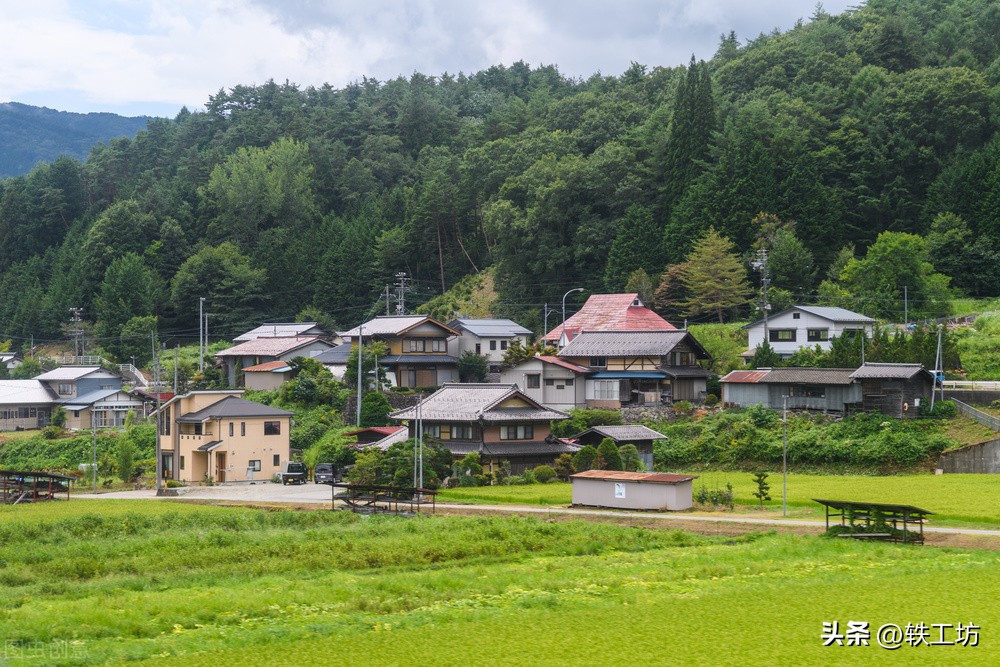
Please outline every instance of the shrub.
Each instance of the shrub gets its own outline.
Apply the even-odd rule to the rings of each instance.
[[[695,494],[695,501],[703,505],[708,505],[728,507],[731,511],[734,507],[734,501],[733,488],[731,483],[727,483],[725,489],[718,489],[710,490],[703,484]]]
[[[597,448],[598,452],[603,460],[604,464],[602,469],[611,470],[623,470],[623,461],[617,445],[611,438],[604,438]]]
[[[43,438],[47,440],[53,440],[57,439],[63,435],[64,431],[60,426],[51,425],[43,428],[41,432]]]
[[[673,408],[676,415],[682,417],[691,416],[694,412],[694,405],[687,401],[678,401],[673,403]]]
[[[589,409],[574,409],[570,411],[570,418],[552,423],[551,432],[554,437],[570,437],[599,425],[623,425],[621,413],[615,410]]]
[[[558,476],[552,466],[546,465],[539,465],[532,470],[533,474],[537,482],[544,484],[556,478]]]
[[[572,463],[576,472],[582,472],[596,468],[599,457],[597,449],[592,446],[588,445],[581,448],[573,458]]]
[[[645,467],[637,448],[634,444],[629,443],[620,447],[619,451],[622,459],[622,469],[628,471],[644,471]]]
[[[710,393],[705,396],[704,404],[709,407],[712,407],[718,404],[720,400],[716,394]]]
[[[165,484],[166,488],[177,488],[185,486],[180,482],[176,480],[170,479],[172,480],[167,480]]]
[[[929,403],[924,403],[920,410],[922,415],[930,417],[947,419],[954,418],[957,414],[957,410],[953,401],[947,400],[936,402],[932,410]]]
[[[563,481],[568,481],[570,476],[576,472],[573,462],[573,454],[565,453],[559,456],[554,462],[553,467],[559,479]]]

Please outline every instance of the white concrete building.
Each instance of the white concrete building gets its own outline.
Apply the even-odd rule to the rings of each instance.
[[[844,335],[856,335],[863,332],[866,337],[871,337],[875,319],[837,307],[809,306],[794,306],[769,316],[767,324],[767,339],[771,347],[783,358],[787,358],[803,347],[814,347],[818,344],[822,350],[830,350],[832,338]],[[753,356],[755,351],[765,340],[764,320],[747,325],[749,349],[744,355],[748,358]]]

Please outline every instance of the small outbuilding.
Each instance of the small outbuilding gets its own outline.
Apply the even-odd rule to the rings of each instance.
[[[608,470],[590,470],[571,475],[573,505],[578,505],[640,510],[687,510],[693,506],[693,481],[698,476],[666,473],[643,473]]]

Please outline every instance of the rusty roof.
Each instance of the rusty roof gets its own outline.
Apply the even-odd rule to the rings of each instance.
[[[768,373],[769,369],[763,370],[754,370],[746,371],[736,370],[732,371],[718,381],[729,383],[756,383]]]
[[[630,481],[654,483],[676,484],[697,479],[697,475],[689,475],[666,473],[646,473],[610,470],[590,470],[583,472],[570,475],[570,479],[577,478],[596,479],[620,481]]]

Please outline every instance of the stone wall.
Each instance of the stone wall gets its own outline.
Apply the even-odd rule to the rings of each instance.
[[[635,424],[647,422],[662,421],[674,421],[674,410],[672,406],[658,405],[650,405],[648,406],[627,406],[620,409],[624,424]]]

